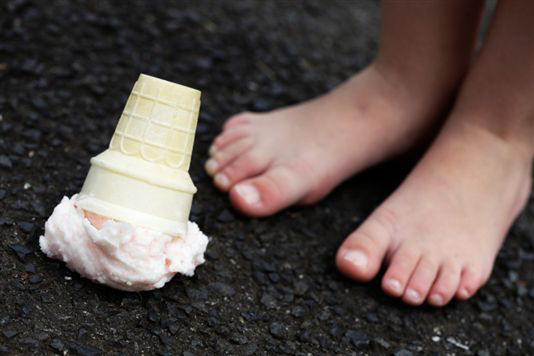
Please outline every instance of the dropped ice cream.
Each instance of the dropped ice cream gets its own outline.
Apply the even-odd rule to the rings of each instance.
[[[44,236],[40,236],[40,247],[47,256],[63,260],[71,270],[77,271],[82,276],[117,289],[132,291],[148,290],[160,288],[177,273],[192,276],[196,267],[204,261],[204,253],[209,239],[202,233],[194,222],[189,222],[186,236],[177,237],[135,226],[129,223],[107,220],[98,231],[85,216],[82,210],[76,204],[76,196],[70,198],[64,197],[46,223]]]
[[[107,150],[91,159],[91,166],[81,191],[70,199],[64,197],[46,223],[44,236],[40,238],[41,249],[50,257],[61,259],[71,268],[83,276],[115,288],[132,291],[160,288],[177,273],[192,276],[196,266],[204,262],[203,256],[208,240],[195,224],[188,221],[193,196],[196,189],[188,173],[200,103],[200,91],[160,79],[141,74],[134,86]]]

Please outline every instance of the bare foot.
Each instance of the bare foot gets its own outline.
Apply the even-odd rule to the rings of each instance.
[[[390,296],[399,297],[408,304],[419,305],[426,301],[433,306],[444,306],[455,296],[459,299],[468,299],[489,279],[496,255],[509,228],[526,203],[529,196],[531,181],[531,154],[474,124],[467,124],[469,118],[452,118],[446,125],[434,144],[413,171],[398,189],[368,217],[364,223],[345,240],[337,253],[337,266],[344,274],[354,279],[366,281],[375,277],[384,259],[390,263],[382,281],[382,287]]]
[[[450,97],[451,87],[436,87],[436,81],[430,86],[420,83],[413,89],[402,81],[385,78],[375,66],[371,66],[328,94],[302,104],[262,114],[244,113],[234,116],[226,122],[223,132],[216,138],[210,150],[211,157],[206,164],[207,173],[214,176],[214,184],[223,191],[229,191],[231,201],[238,210],[250,216],[266,216],[296,203],[306,204],[315,202],[323,197],[342,181],[354,174],[384,159],[408,149],[435,123],[432,116],[439,112]]]

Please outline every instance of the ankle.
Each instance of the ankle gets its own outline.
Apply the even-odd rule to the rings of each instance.
[[[522,137],[524,135],[513,130],[505,130],[496,128],[492,124],[493,120],[481,114],[477,115],[472,113],[468,114],[464,113],[461,114],[453,113],[450,120],[448,120],[447,124],[456,128],[454,132],[463,132],[464,139],[479,143],[487,144],[496,149],[492,154],[507,157],[506,159],[515,161],[526,167],[530,167],[534,158],[534,146],[530,140],[526,140]]]
[[[458,90],[466,71],[453,68],[435,68],[429,67],[424,69],[415,66],[412,70],[404,68],[400,68],[389,61],[377,58],[369,67],[385,80],[395,91],[396,95],[400,95],[411,101],[419,101],[429,102],[438,110],[450,102]]]
[[[534,116],[528,116],[514,109],[508,110],[502,107],[495,107],[496,103],[488,102],[484,106],[472,101],[466,100],[472,104],[462,103],[456,107],[452,115],[455,121],[463,122],[464,124],[493,137],[507,146],[515,150],[520,154],[530,160],[534,159],[534,142],[531,137],[534,137]]]

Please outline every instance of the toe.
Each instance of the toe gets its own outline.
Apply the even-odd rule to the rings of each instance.
[[[238,140],[232,143],[217,151],[211,158],[206,161],[205,165],[205,169],[208,174],[213,176],[238,157],[248,151],[253,146],[253,142],[250,137],[246,137]]]
[[[389,227],[384,226],[384,220],[377,217],[381,214],[378,210],[370,216],[360,227],[347,237],[339,249],[336,258],[336,263],[339,270],[348,277],[354,279],[361,281],[367,281],[375,277],[390,246],[392,240]]]
[[[391,262],[382,280],[382,289],[388,294],[395,297],[399,297],[405,293],[406,286],[416,267],[421,257],[420,251],[412,248],[404,248],[402,245],[393,255]]]
[[[307,185],[290,169],[281,166],[279,167],[270,167],[265,173],[250,179],[244,180],[233,186],[229,191],[230,198],[235,208],[244,214],[257,217],[270,215],[294,203],[300,199],[305,192]]]
[[[449,263],[445,263],[441,266],[436,280],[429,293],[427,300],[429,304],[436,307],[440,307],[448,304],[453,297],[458,288],[460,280],[461,270],[460,266],[454,262]]]
[[[255,114],[248,112],[244,112],[239,114],[238,114],[231,117],[224,123],[223,129],[226,130],[237,126],[241,124],[250,122],[251,116]]]
[[[435,280],[438,272],[439,265],[436,263],[434,258],[422,257],[418,263],[408,283],[402,298],[405,303],[412,305],[419,305],[423,303],[427,296],[429,291]]]
[[[209,149],[209,154],[214,155],[227,146],[243,138],[251,135],[251,131],[250,128],[243,125],[238,127],[232,128],[225,130],[215,138],[212,144]]]
[[[214,184],[221,190],[226,191],[231,187],[243,180],[257,175],[264,172],[270,163],[270,160],[266,154],[257,149],[252,149],[239,156],[228,164],[214,176]]]
[[[458,289],[456,293],[456,298],[460,300],[466,300],[473,296],[484,282],[488,278],[483,279],[479,269],[471,266],[467,266],[462,271],[460,283]]]

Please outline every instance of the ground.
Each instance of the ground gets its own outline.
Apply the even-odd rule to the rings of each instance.
[[[293,208],[266,219],[252,219],[235,214],[226,196],[216,191],[202,169],[209,144],[228,115],[245,109],[261,111],[307,99],[331,88],[370,61],[377,47],[379,4],[367,1],[179,1],[40,1],[10,0],[0,3],[0,303],[0,354],[160,355],[375,354],[413,355],[420,354],[530,354],[534,352],[534,197],[509,234],[489,283],[469,302],[454,303],[442,309],[407,307],[381,293],[378,280],[364,284],[348,281],[335,270],[334,257],[339,244],[402,180],[420,153],[416,152],[371,169],[342,185],[320,204],[305,208]],[[85,280],[67,269],[63,263],[48,258],[39,250],[38,242],[45,220],[62,196],[79,192],[92,156],[105,149],[133,83],[141,72],[202,89],[202,105],[191,172],[198,189],[191,216],[211,238],[206,261],[192,278],[177,276],[161,290],[139,293],[120,292]]]

